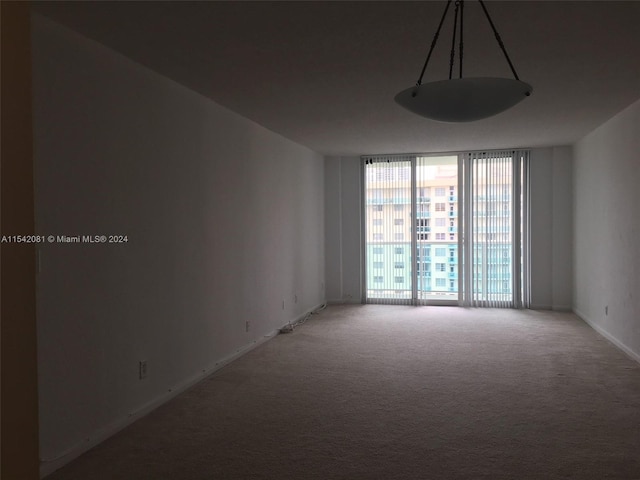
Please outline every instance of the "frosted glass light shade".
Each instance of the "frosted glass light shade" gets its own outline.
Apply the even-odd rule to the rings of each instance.
[[[395,100],[398,104],[412,112],[424,117],[443,122],[469,122],[493,116],[512,107],[531,94],[533,90],[532,86],[519,80],[502,78],[479,77],[445,80],[426,83],[416,87],[412,87],[402,91],[395,96]]]

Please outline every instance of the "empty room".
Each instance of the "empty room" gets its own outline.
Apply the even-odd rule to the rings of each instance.
[[[441,1],[155,1],[133,2],[43,1],[2,3],[2,478],[10,480],[413,479],[640,479],[640,106],[640,1]]]

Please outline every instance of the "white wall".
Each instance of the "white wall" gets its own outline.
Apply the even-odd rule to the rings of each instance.
[[[326,289],[328,301],[332,303],[361,303],[363,291],[362,282],[362,251],[361,228],[362,201],[361,196],[361,170],[359,157],[326,157],[325,162],[325,220],[326,248],[325,255]]]
[[[531,150],[531,244],[532,270],[531,275],[533,308],[570,310],[572,298],[572,222],[572,154],[570,146]],[[327,239],[326,260],[327,298],[333,302],[347,302],[360,301],[362,294],[361,265],[361,207],[360,188],[361,178],[359,157],[328,157],[325,162],[326,196],[325,218]]]
[[[640,361],[640,156],[640,99],[574,145],[575,176],[574,214],[575,230],[575,284],[574,303],[576,313],[628,353]]]
[[[573,266],[572,245],[572,147],[552,147],[546,148],[532,149],[530,159],[530,216],[531,260],[531,308],[538,309],[571,310],[572,304],[572,270]]]
[[[324,161],[322,156],[277,135],[94,42],[37,15],[33,19],[34,102],[37,233],[48,235],[128,235],[128,244],[46,244],[41,246],[37,305],[38,317],[40,413],[42,471],[47,473],[130,421],[131,417],[168,398],[229,358],[324,302]],[[148,379],[138,380],[138,361],[148,361]]]

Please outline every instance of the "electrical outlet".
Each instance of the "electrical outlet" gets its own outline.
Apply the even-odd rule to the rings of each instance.
[[[147,376],[147,362],[146,360],[143,360],[139,361],[139,379],[141,380],[146,378]]]
[[[245,331],[248,332],[249,332],[250,328],[250,323],[251,322],[247,321],[245,323]]]

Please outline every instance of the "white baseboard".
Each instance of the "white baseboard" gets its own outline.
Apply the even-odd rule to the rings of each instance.
[[[529,309],[534,310],[552,310],[552,305],[536,304],[530,304]]]
[[[282,326],[284,327],[290,324],[294,324],[294,325],[299,322],[304,320],[305,318],[311,314],[318,312],[324,308],[325,307],[326,307],[329,302],[325,301],[326,302],[321,303],[310,309],[284,325]]]
[[[346,304],[353,305],[360,305],[363,303],[361,299],[356,299],[350,298],[352,299],[331,299],[327,300],[327,304],[332,305],[348,305]]]
[[[164,393],[139,407],[125,417],[121,418],[94,432],[87,438],[70,447],[51,459],[40,459],[40,479],[61,468],[92,448],[96,446],[125,428],[196,384],[231,362],[278,335],[280,329],[276,329],[260,338],[240,348],[235,352],[220,359],[212,365],[169,389]],[[294,323],[305,318],[308,314],[320,310],[327,302],[316,306],[292,321],[285,324]]]
[[[582,320],[586,323],[598,333],[607,340],[633,360],[640,363],[640,353],[636,352],[591,320],[582,312],[576,309],[573,309],[573,312]]]
[[[573,312],[573,309],[571,305],[554,305],[550,308],[554,311],[563,312]]]
[[[572,312],[573,310],[572,305],[557,305],[537,304],[533,304],[529,306],[529,309],[534,310],[548,310],[562,312]]]

